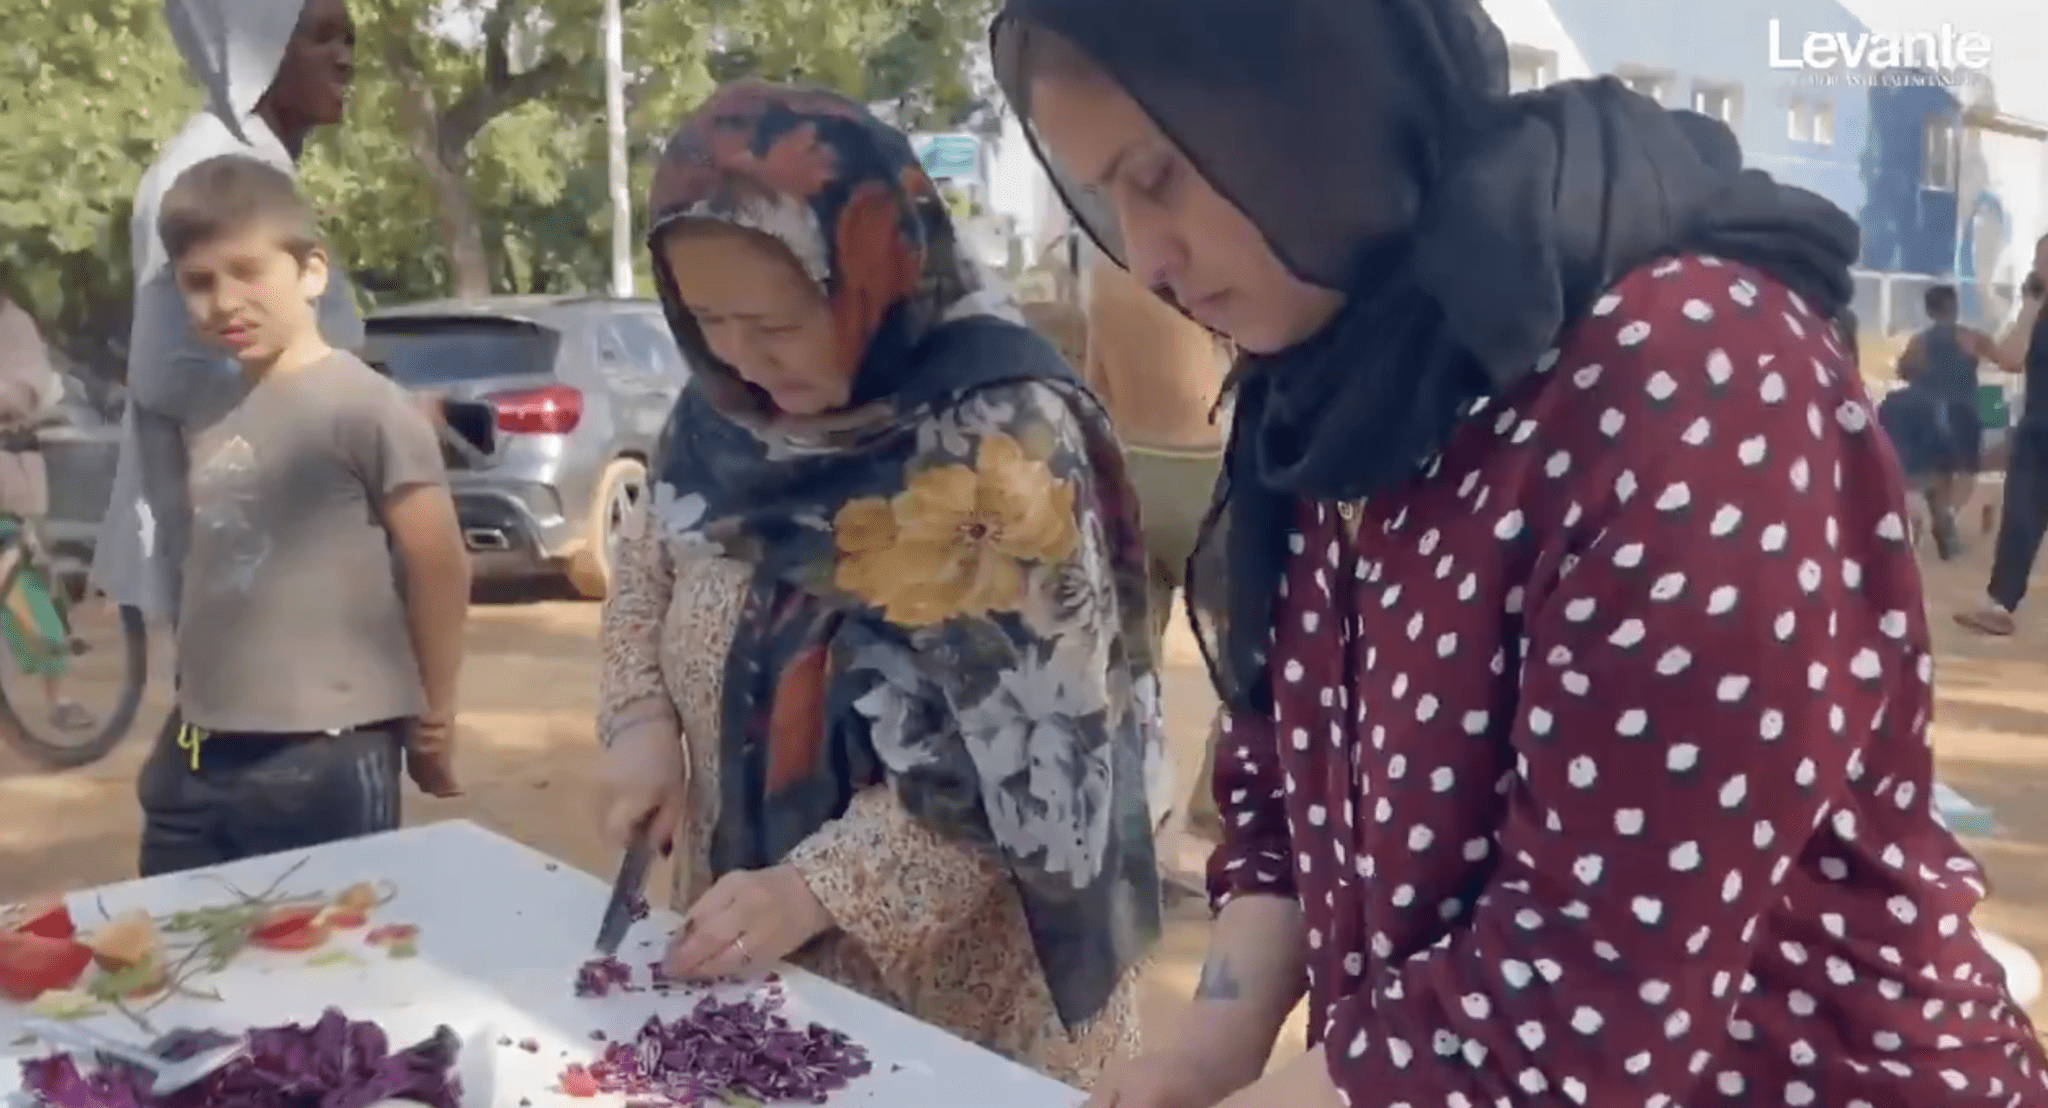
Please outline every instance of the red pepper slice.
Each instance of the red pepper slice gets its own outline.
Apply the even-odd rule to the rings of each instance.
[[[76,937],[76,927],[63,900],[53,900],[28,906],[9,920],[9,930],[54,939],[71,939]]]
[[[260,935],[252,933],[250,940],[253,945],[266,950],[299,952],[316,949],[325,943],[330,936],[330,928],[320,924],[312,924],[294,930],[268,933]]]
[[[297,906],[277,909],[258,919],[251,929],[250,940],[261,944],[280,936],[304,930],[314,926],[322,910],[321,906]]]
[[[49,990],[75,987],[93,961],[93,953],[90,948],[71,939],[15,931],[0,933],[0,996],[18,1003],[29,1003]]]

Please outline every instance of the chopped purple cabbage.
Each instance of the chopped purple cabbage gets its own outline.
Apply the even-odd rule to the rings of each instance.
[[[691,1012],[671,1022],[654,1016],[632,1040],[608,1043],[601,1058],[584,1069],[601,1092],[626,1094],[635,1104],[660,1103],[696,1108],[739,1098],[765,1103],[789,1102],[823,1104],[830,1095],[873,1070],[868,1051],[843,1033],[813,1023],[798,1029],[781,1012],[783,992],[773,986],[762,998],[722,1003],[714,997],[703,997]]]
[[[607,996],[616,991],[634,991],[631,969],[616,957],[607,956],[589,959],[580,966],[575,977],[574,990],[576,996],[582,998],[595,998]]]
[[[196,1085],[161,1099],[149,1094],[150,1076],[124,1063],[106,1062],[82,1074],[70,1056],[61,1054],[22,1062],[22,1086],[48,1108],[363,1108],[394,1097],[418,1101],[436,1108],[460,1108],[460,1083],[453,1072],[461,1044],[455,1033],[443,1026],[427,1041],[394,1053],[382,1028],[371,1022],[352,1021],[331,1008],[315,1023],[250,1031],[248,1053]],[[155,1047],[168,1057],[180,1058],[231,1040],[211,1031],[180,1031],[164,1037]]]

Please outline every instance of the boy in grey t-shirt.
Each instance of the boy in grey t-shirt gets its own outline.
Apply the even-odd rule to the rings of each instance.
[[[450,744],[470,574],[434,430],[403,389],[322,340],[314,306],[328,276],[309,212],[286,174],[257,160],[231,155],[203,162],[184,173],[165,196],[159,228],[195,330],[232,352],[243,368],[240,387],[201,401],[185,432],[190,533],[177,592],[180,727],[144,768],[139,790],[146,817],[140,869],[147,876],[395,828],[401,760],[422,790],[453,796]]]

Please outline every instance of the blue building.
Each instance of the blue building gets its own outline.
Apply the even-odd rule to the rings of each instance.
[[[2023,69],[2037,6],[1961,0],[1940,7],[1892,0],[1486,0],[1510,41],[1517,85],[1528,88],[1560,79],[1610,73],[1672,108],[1691,108],[1723,119],[1738,133],[1750,164],[1829,198],[1858,219],[1864,242],[1857,314],[1872,328],[1892,333],[1919,325],[1921,290],[1938,281],[1958,284],[1970,318],[1991,326],[2009,317],[2035,241],[2048,227],[2048,90]]]

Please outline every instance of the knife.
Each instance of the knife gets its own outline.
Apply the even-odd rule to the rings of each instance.
[[[654,813],[650,813],[638,822],[631,833],[594,945],[594,951],[605,957],[615,956],[633,923],[644,914],[646,875],[652,859],[653,849],[649,834]]]

